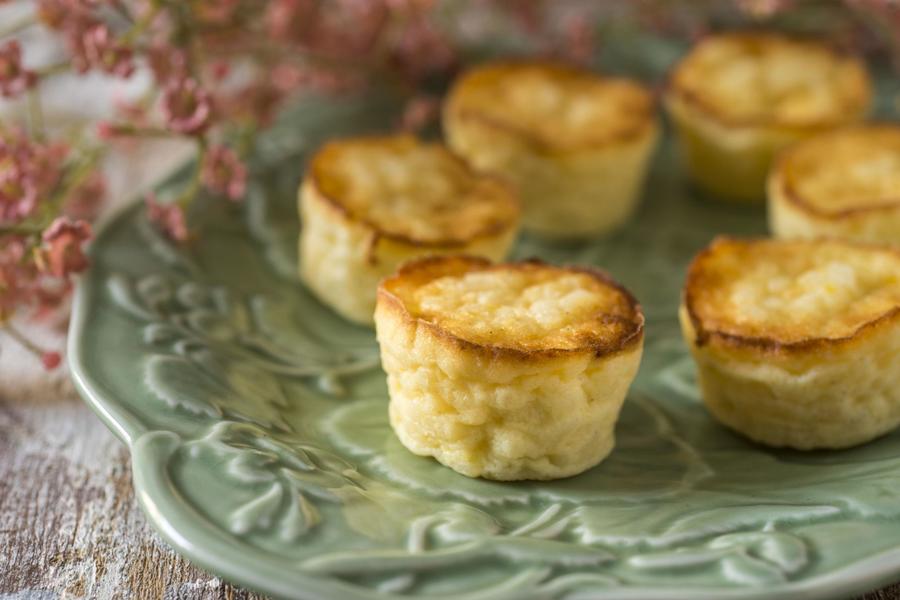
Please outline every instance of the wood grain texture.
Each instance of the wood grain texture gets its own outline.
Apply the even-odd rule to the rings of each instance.
[[[11,355],[17,351],[0,333],[0,441],[0,600],[110,599],[245,600],[262,599],[260,595],[235,587],[197,568],[175,554],[149,527],[133,495],[129,453],[78,397],[61,371],[51,379],[38,369],[28,374],[9,368]],[[900,600],[900,583],[866,595],[863,600]]]
[[[148,526],[133,494],[129,452],[76,396],[68,382],[60,381],[51,393],[41,384],[39,393],[18,386],[14,396],[0,384],[0,599],[47,600],[54,598],[120,598],[205,600],[210,599],[256,599],[262,596],[239,589],[191,565],[168,548]],[[5,343],[3,351],[12,349]]]

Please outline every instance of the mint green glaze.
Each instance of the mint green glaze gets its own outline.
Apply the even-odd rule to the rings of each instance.
[[[603,464],[580,476],[558,482],[509,484],[467,479],[431,460],[412,456],[401,447],[387,426],[386,389],[372,332],[344,322],[314,300],[295,279],[296,187],[306,152],[326,136],[371,128],[393,119],[390,100],[369,98],[338,103],[311,100],[301,106],[261,143],[246,208],[204,198],[193,217],[203,232],[200,240],[183,249],[173,247],[148,227],[139,208],[128,209],[105,226],[92,247],[94,266],[79,287],[70,340],[70,359],[76,384],[88,402],[133,452],[135,487],[149,520],[180,553],[225,578],[283,598],[400,598],[427,595],[465,599],[612,598],[699,598],[842,597],[900,577],[900,433],[857,449],[830,453],[774,452],[747,442],[713,423],[699,402],[691,362],[678,334],[676,311],[685,265],[716,233],[764,234],[763,209],[723,206],[695,198],[679,172],[671,143],[666,141],[657,156],[641,212],[627,229],[607,239],[573,246],[550,245],[525,237],[515,255],[603,266],[637,295],[648,317],[645,358],[618,425],[616,450]]]

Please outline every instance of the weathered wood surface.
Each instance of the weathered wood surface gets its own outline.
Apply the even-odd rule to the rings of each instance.
[[[0,597],[4,600],[49,600],[53,598],[194,599],[245,599],[261,597],[230,585],[193,566],[170,550],[149,527],[136,501],[132,488],[130,461],[127,450],[76,396],[68,382],[59,379],[53,387],[38,381],[24,387],[17,382],[15,394],[9,390],[8,370],[0,368],[0,483]],[[14,349],[7,339],[0,339],[5,364]]]
[[[15,348],[0,335],[0,531],[0,600],[40,600],[86,598],[161,599],[172,600],[257,599],[262,596],[242,590],[194,567],[167,547],[148,525],[133,495],[129,457],[126,449],[78,398],[61,372],[50,385],[47,376],[36,369],[27,375],[11,372]],[[900,600],[900,584],[866,595],[865,600]]]

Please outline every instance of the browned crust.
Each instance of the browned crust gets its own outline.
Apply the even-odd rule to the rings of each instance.
[[[882,201],[872,202],[836,211],[828,211],[811,203],[798,192],[793,184],[793,178],[789,176],[789,168],[788,164],[792,157],[804,144],[816,141],[817,137],[791,147],[778,155],[773,166],[773,171],[774,184],[779,187],[785,199],[799,210],[824,220],[835,221],[846,220],[876,213],[900,211],[900,198],[890,198]],[[900,133],[900,128],[892,124],[874,122],[853,129],[866,130],[892,129]],[[830,136],[841,132],[839,130],[822,135]]]
[[[683,294],[683,304],[694,331],[696,346],[719,345],[736,350],[745,349],[780,354],[797,354],[838,347],[856,342],[864,338],[880,326],[896,320],[900,324],[900,305],[858,326],[850,335],[832,338],[810,336],[800,340],[785,342],[772,337],[760,336],[746,336],[705,327],[695,308],[696,298],[705,287],[705,274],[702,268],[702,261],[715,252],[719,244],[735,241],[754,243],[770,241],[764,238],[739,239],[726,236],[718,236],[704,249],[696,255],[689,266]],[[865,247],[893,253],[900,259],[900,250],[875,244],[870,244],[832,240],[851,246]]]
[[[484,258],[466,255],[429,256],[406,262],[391,276],[384,279],[378,287],[377,301],[399,316],[406,325],[424,327],[437,338],[461,351],[473,352],[491,359],[504,358],[525,361],[558,358],[590,353],[597,357],[606,357],[630,350],[642,342],[644,330],[644,318],[640,305],[631,293],[602,270],[583,266],[554,266],[537,259],[531,259],[509,263],[495,264]],[[545,267],[573,273],[587,274],[605,286],[613,288],[623,295],[634,317],[626,322],[629,326],[625,334],[602,344],[592,340],[577,348],[545,348],[534,350],[527,350],[500,345],[473,342],[460,337],[425,319],[411,315],[402,299],[390,290],[391,285],[403,278],[415,278],[430,281],[440,274],[444,275],[489,270],[524,269],[530,266]],[[626,319],[610,316],[610,318],[620,322]]]
[[[502,131],[522,140],[542,154],[561,154],[574,151],[603,148],[608,146],[632,141],[645,135],[655,122],[655,102],[651,93],[646,87],[637,81],[621,77],[603,77],[586,68],[564,62],[545,59],[508,58],[475,67],[471,70],[462,74],[452,86],[444,106],[444,112],[461,121],[475,121],[487,128]],[[589,76],[600,81],[617,81],[630,83],[644,91],[648,99],[644,107],[635,107],[635,113],[644,118],[633,128],[588,138],[584,138],[577,143],[549,143],[529,128],[512,121],[493,117],[483,111],[474,109],[464,109],[457,106],[462,87],[469,75],[486,66],[503,69],[528,66]]]
[[[745,31],[738,30],[725,33],[713,33],[702,36],[687,55],[680,60],[668,71],[663,88],[663,95],[674,97],[723,126],[730,128],[751,128],[774,127],[801,132],[810,132],[829,128],[843,120],[822,119],[803,122],[790,122],[773,118],[738,118],[719,110],[700,94],[689,92],[680,88],[677,81],[679,72],[686,66],[686,62],[690,55],[703,44],[728,37],[755,42],[767,39],[792,41],[815,45],[826,50],[837,59],[850,60],[858,65],[863,76],[864,84],[858,92],[860,109],[863,113],[871,102],[872,91],[870,75],[860,54],[816,38],[797,35],[789,35],[775,32]]]
[[[441,144],[433,143],[442,153],[461,167],[468,176],[490,182],[503,188],[502,197],[506,199],[511,210],[511,218],[507,220],[498,219],[487,224],[483,229],[468,237],[454,237],[450,236],[436,240],[423,240],[412,236],[390,231],[366,218],[355,215],[337,198],[326,193],[321,182],[322,177],[320,163],[326,151],[336,145],[347,143],[368,143],[375,144],[384,143],[397,139],[395,135],[364,135],[331,140],[322,145],[310,161],[304,183],[311,185],[315,192],[313,199],[325,201],[329,207],[346,221],[358,224],[371,231],[370,254],[371,256],[380,239],[387,239],[413,247],[424,248],[460,248],[473,243],[480,239],[497,236],[515,226],[521,212],[521,208],[516,195],[509,183],[500,177],[476,171],[463,159]]]

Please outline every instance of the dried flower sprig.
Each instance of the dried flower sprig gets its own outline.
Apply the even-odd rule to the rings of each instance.
[[[18,3],[16,18],[0,19],[0,103],[22,103],[25,123],[0,123],[0,327],[37,354],[48,369],[60,364],[60,354],[40,349],[10,323],[14,315],[48,315],[64,304],[76,275],[89,265],[84,250],[106,189],[100,166],[105,150],[123,138],[168,137],[192,139],[198,152],[194,173],[184,188],[165,200],[148,194],[145,214],[166,236],[185,244],[195,236],[185,215],[197,192],[203,188],[231,203],[242,200],[249,173],[242,154],[250,145],[247,136],[271,124],[279,107],[300,90],[336,93],[358,90],[376,81],[393,83],[410,98],[398,127],[420,130],[437,116],[439,104],[429,85],[453,72],[472,48],[503,36],[515,37],[529,50],[587,64],[594,58],[605,24],[621,22],[684,38],[699,34],[715,20],[718,24],[778,18],[812,4],[844,7],[846,13],[864,16],[856,24],[889,32],[896,55],[900,56],[900,8],[895,0],[733,0],[727,4],[710,0],[607,2],[582,0],[33,0],[16,3],[0,0],[0,10]],[[125,80],[140,72],[149,73],[152,83],[139,99],[118,103],[116,114],[86,125],[79,136],[45,128],[41,95],[46,79],[67,75],[95,74]],[[39,27],[58,37],[66,53],[56,62],[40,66],[30,64],[23,33]]]

